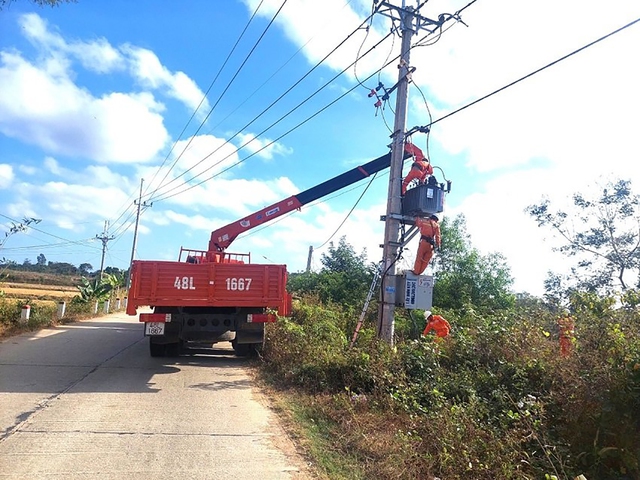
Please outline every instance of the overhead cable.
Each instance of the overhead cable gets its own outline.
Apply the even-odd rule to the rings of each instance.
[[[197,183],[187,186],[183,189],[171,195],[167,195],[181,186],[176,187],[160,195],[160,197],[155,199],[157,201],[165,200],[171,198],[194,188],[220,175],[251,158],[272,145],[293,131],[300,127],[349,94],[361,84],[358,84],[349,89],[337,98],[301,122],[248,156],[238,161],[217,173]],[[355,61],[348,66],[299,104],[257,135],[255,138],[257,138],[277,124],[308,101],[314,96],[329,85],[353,66]],[[189,180],[190,181],[216,166],[249,143],[248,141],[233,152]],[[364,54],[363,57],[367,55],[388,38],[393,33],[390,32]],[[397,55],[382,67],[384,69],[402,56]],[[378,74],[378,70],[367,77],[364,81],[366,81]],[[430,32],[419,41],[427,39],[434,32]],[[445,20],[455,19],[452,15]],[[211,155],[210,153],[205,159]]]
[[[154,201],[159,201],[164,200],[185,192],[214,178],[234,167],[242,163],[275,143],[282,138],[303,125],[354,90],[355,86],[330,103],[286,132],[246,157],[204,180],[192,185],[185,183],[159,195]],[[297,105],[255,136],[257,138],[265,133],[283,120],[310,100],[354,65],[352,63]],[[210,170],[250,143],[250,140],[239,147],[234,151],[187,181],[190,181]],[[381,40],[363,55],[367,55],[388,38],[392,34],[390,33]],[[172,195],[167,195],[183,186],[187,187]],[[200,161],[200,163],[212,155],[215,151]],[[376,72],[369,76],[366,80],[377,74]]]
[[[225,87],[219,96],[218,99],[209,111],[183,150],[176,158],[157,188],[148,196],[149,200],[152,200],[155,193],[162,187],[162,183],[166,178],[169,173],[175,166],[189,147],[191,143],[201,129],[233,83],[245,65],[260,43],[288,0],[284,0],[277,12],[274,15],[252,48]],[[167,185],[172,183],[175,179],[174,177]],[[177,178],[183,175],[185,173],[181,173]]]
[[[168,187],[172,183],[189,172],[209,158],[241,133],[261,117],[305,79],[352,37],[362,26],[368,20],[365,20],[353,31],[317,63],[302,77],[292,85],[282,94],[248,123],[240,129],[223,143],[191,167],[180,174],[163,186],[162,188]],[[181,184],[166,191],[159,193],[157,197],[151,199],[158,201],[175,196],[167,194],[186,185],[191,181],[205,173],[221,163],[235,153],[239,151],[253,141],[253,139],[244,143],[222,159],[185,181]],[[295,107],[254,137],[255,140],[261,135],[265,133],[308,101],[325,88],[345,71],[344,69],[340,74],[336,76],[313,93]],[[388,38],[389,34],[368,51],[364,56],[371,52],[378,45]],[[262,151],[264,148],[257,151]],[[349,68],[354,64],[352,63]]]
[[[640,18],[639,18],[619,28],[577,49],[570,53],[565,55],[530,73],[506,85],[455,110],[431,122],[428,126],[433,125],[478,103],[536,74],[572,56],[608,38],[639,22],[640,22]]]

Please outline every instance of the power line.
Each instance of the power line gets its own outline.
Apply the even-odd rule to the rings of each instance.
[[[156,177],[166,163],[174,149],[200,108],[204,103],[210,91],[220,75],[241,40],[246,32],[260,8],[264,0],[259,3],[231,50],[201,99],[198,105],[194,110],[177,138],[173,143],[169,151],[161,164],[154,173],[148,188],[152,185]],[[122,212],[116,219],[110,222],[114,225],[125,215],[133,203],[125,209]],[[115,228],[117,232],[135,213],[135,209],[123,223],[120,227]],[[174,163],[165,176],[160,182],[160,186],[168,174],[175,164]],[[130,195],[129,199],[135,198],[135,191]],[[122,205],[117,211],[123,209]],[[189,148],[189,143],[185,149]],[[202,123],[198,130],[202,127]],[[128,199],[126,203],[130,203]]]
[[[218,99],[207,114],[196,131],[192,136],[183,150],[176,158],[158,187],[149,196],[149,200],[153,200],[155,194],[162,185],[162,183],[166,178],[169,173],[175,166],[182,156],[186,151],[195,137],[206,122],[224,96],[259,45],[264,37],[287,2],[289,0],[284,0],[280,7],[255,43],[224,89],[219,96]],[[167,185],[171,184],[175,179],[174,177]],[[183,173],[177,177],[178,178],[185,174]]]
[[[340,224],[327,240],[318,247],[315,247],[316,250],[318,250],[325,246],[336,234],[342,227],[347,220],[355,209],[373,182],[377,175],[377,171],[368,183],[363,191],[353,206]]]
[[[75,241],[64,238],[44,231],[31,225],[29,225],[29,229],[33,230],[52,237],[61,240],[70,244],[80,244],[84,242],[84,240],[80,241]],[[20,221],[12,218],[3,214],[0,214],[0,218],[1,217],[5,218],[13,222],[15,222],[19,223]]]
[[[639,18],[627,24],[569,53],[530,73],[504,86],[457,109],[431,122],[429,126],[433,125],[478,103],[514,85],[560,62],[616,34],[633,25],[640,22],[640,18]]]
[[[235,113],[255,95],[292,61],[316,36],[312,36],[302,45],[282,64],[259,86],[229,113],[215,125],[206,132],[208,134],[214,131]],[[349,0],[343,5],[342,9],[346,7],[354,0]],[[322,28],[326,28],[326,24],[321,27]],[[231,139],[227,139],[227,142]]]
[[[368,20],[364,21],[298,80],[282,94],[248,123],[241,128],[221,145],[214,150],[191,167],[163,186],[166,187],[195,168],[209,158],[250,126],[261,117],[288,94],[313,72],[354,35]],[[186,185],[191,181],[218,165],[235,153],[239,151],[253,141],[252,139],[238,147],[231,153],[209,167],[183,182],[179,185],[159,194],[159,197],[149,197],[154,198],[158,201],[175,196],[176,195],[166,195]],[[346,69],[326,83],[288,112],[259,133],[253,138],[257,139],[303,105],[355,64],[355,61]],[[364,57],[390,36],[390,33],[362,56]],[[276,142],[272,142],[248,157],[249,158]],[[158,187],[154,193],[155,194],[162,187]],[[182,191],[190,190],[189,188]]]
[[[278,137],[251,154],[217,173],[193,185],[191,185],[172,195],[166,195],[182,186],[182,185],[166,192],[161,197],[156,199],[156,201],[164,200],[185,192],[202,184],[216,177],[240,164],[269,147],[293,131],[297,129],[352,92],[358,85],[356,85],[322,108]],[[265,133],[307,102],[325,88],[333,83],[332,82],[353,66],[352,63],[318,89],[295,107],[290,110],[276,121],[257,135],[256,138]],[[189,181],[194,179],[210,170],[251,142],[247,142],[232,153],[228,155],[213,165],[209,167],[190,179]],[[367,52],[364,54],[366,55],[375,49],[375,47],[387,39],[392,34],[390,33]],[[367,77],[371,79],[377,72]]]
[[[258,150],[217,173],[195,184],[188,186],[182,190],[171,195],[167,195],[188,183],[185,183],[161,194],[155,201],[165,200],[186,192],[220,175],[251,158],[272,145],[290,133],[303,125],[343,98],[350,94],[361,83],[358,83],[328,104],[272,141],[268,143]],[[357,59],[336,75],[303,101],[257,135],[256,138],[263,134],[296,110],[352,67],[359,60]],[[251,142],[247,142],[239,147],[233,152],[187,181],[190,181],[210,170]],[[371,52],[392,34],[391,32],[365,53],[363,57]],[[400,57],[399,54],[381,67],[384,69]],[[378,70],[367,77],[364,81],[366,81],[378,74]],[[454,19],[454,15],[448,15],[443,21]],[[434,33],[432,31],[420,40],[421,42]],[[200,163],[214,153],[214,151],[198,163]]]
[[[203,96],[200,102],[185,125],[160,166],[154,174],[149,184],[149,188],[152,185],[157,175],[165,164],[180,139],[181,139],[187,128],[206,99],[210,91],[222,72],[244,36],[260,8],[264,0],[261,0],[238,38]],[[175,164],[175,162],[167,172],[156,189],[160,187]],[[176,162],[189,146],[191,142],[189,142],[176,161]],[[215,104],[207,116],[207,119],[215,108]],[[196,132],[197,133],[204,124],[206,117]],[[216,104],[220,101],[224,92],[220,96],[218,101]],[[149,196],[153,196],[154,192]]]

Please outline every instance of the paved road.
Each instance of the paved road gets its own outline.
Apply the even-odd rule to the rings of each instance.
[[[0,479],[233,479],[302,479],[311,478],[266,404],[266,399],[252,384],[246,368],[246,361],[235,357],[229,344],[225,344],[213,355],[186,356],[173,359],[151,358],[148,353],[148,344],[136,319],[122,314],[113,315],[10,338],[0,343]]]

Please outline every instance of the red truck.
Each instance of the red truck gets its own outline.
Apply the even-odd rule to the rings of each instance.
[[[287,274],[286,265],[273,265],[251,264],[249,254],[188,250],[181,249],[178,261],[133,261],[127,311],[128,315],[135,315],[139,306],[153,306],[153,313],[141,313],[139,317],[145,324],[145,335],[149,336],[150,356],[178,355],[182,349],[191,346],[209,346],[220,341],[231,341],[237,355],[246,355],[262,345],[264,338],[264,323],[275,321],[277,315],[288,316],[291,308],[291,296],[286,292]]]
[[[211,233],[208,250],[191,250],[181,249],[178,261],[133,261],[131,268],[131,281],[128,295],[127,314],[136,316],[138,307],[151,306],[154,313],[140,313],[139,318],[145,325],[145,335],[149,336],[150,356],[178,355],[184,348],[210,346],[220,341],[231,341],[237,355],[245,356],[260,348],[264,341],[265,323],[276,321],[276,315],[287,316],[291,310],[291,296],[286,290],[287,270],[285,265],[251,264],[249,254],[233,254],[225,251],[238,235],[380,171],[390,166],[391,154],[386,154],[305,191],[269,206],[244,218],[229,224]]]

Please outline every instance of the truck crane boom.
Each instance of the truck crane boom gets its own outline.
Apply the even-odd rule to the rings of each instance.
[[[127,315],[139,315],[139,320],[145,324],[144,333],[149,339],[150,356],[178,355],[183,351],[210,347],[217,342],[230,341],[237,355],[244,356],[261,348],[265,339],[265,324],[276,321],[276,315],[287,316],[291,313],[292,297],[287,291],[287,265],[251,264],[249,254],[235,254],[225,251],[238,235],[357,182],[390,166],[392,154],[386,154],[317,185],[222,227],[212,232],[207,251],[181,249],[179,261],[133,261],[131,268],[131,283],[128,294]],[[405,199],[406,204],[420,213],[424,203],[432,202],[437,209],[442,203],[442,195],[436,195],[436,188],[426,185],[433,195],[421,195],[418,188],[409,190]],[[405,143],[405,158],[422,154],[418,147]],[[154,313],[138,312],[139,307],[152,307]],[[187,253],[186,261],[181,260],[183,251]]]
[[[332,193],[380,171],[390,166],[391,154],[389,153],[350,170],[302,192],[275,203],[239,220],[235,221],[212,232],[208,248],[209,252],[220,252],[228,248],[238,235],[301,207],[313,201]]]

